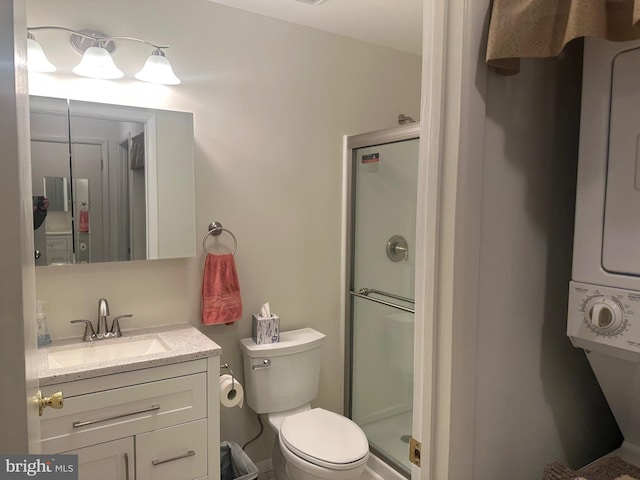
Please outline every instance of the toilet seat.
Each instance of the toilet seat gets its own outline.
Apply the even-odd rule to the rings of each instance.
[[[349,419],[335,413],[319,408],[308,410],[285,417],[280,427],[279,434],[283,446],[297,456],[315,465],[333,470],[347,470],[356,468],[363,464],[367,461],[369,451],[367,438],[359,426]]]

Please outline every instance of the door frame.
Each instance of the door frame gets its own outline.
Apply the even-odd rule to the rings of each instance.
[[[0,130],[4,161],[0,162],[0,181],[3,191],[3,205],[0,209],[0,216],[5,232],[11,232],[5,236],[0,260],[3,266],[2,285],[0,289],[0,320],[5,330],[0,338],[0,375],[6,388],[3,389],[3,406],[0,419],[4,434],[0,435],[0,451],[4,454],[40,453],[40,428],[35,395],[38,389],[38,354],[36,342],[36,317],[35,268],[33,249],[33,210],[31,198],[30,147],[27,75],[26,63],[26,2],[22,0],[0,0],[0,109],[5,113]]]
[[[480,248],[480,230],[484,136],[486,116],[486,85],[488,70],[484,61],[491,0],[423,0],[423,54],[421,115],[422,131],[420,148],[417,228],[414,396],[414,436],[421,444],[421,467],[412,467],[412,480],[467,480],[473,478],[475,427],[476,343]]]

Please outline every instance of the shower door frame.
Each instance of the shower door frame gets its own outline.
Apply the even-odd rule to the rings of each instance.
[[[343,411],[350,416],[352,406],[351,383],[352,379],[353,343],[352,330],[353,298],[350,292],[354,289],[353,280],[355,239],[353,233],[353,222],[355,218],[355,203],[354,199],[355,183],[355,149],[389,144],[416,139],[420,140],[421,126],[419,122],[413,124],[344,137],[343,178],[343,252],[342,265],[343,275],[342,280],[344,328],[344,398]],[[374,446],[370,445],[371,452],[390,465],[394,465],[398,462]],[[405,474],[398,470],[398,474]],[[407,444],[407,456],[409,449]]]

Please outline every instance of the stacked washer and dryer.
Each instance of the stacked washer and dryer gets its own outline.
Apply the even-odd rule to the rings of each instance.
[[[580,139],[580,154],[578,170],[572,280],[570,284],[567,332],[573,344],[584,350],[624,437],[623,445],[612,453],[635,465],[640,465],[640,42],[617,43],[587,38],[585,44]]]

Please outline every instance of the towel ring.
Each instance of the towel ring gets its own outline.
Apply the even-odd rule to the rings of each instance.
[[[234,234],[230,231],[222,227],[221,223],[215,221],[209,224],[207,235],[204,236],[202,243],[203,249],[206,253],[209,253],[206,246],[206,240],[210,235],[217,236],[224,232],[228,233],[232,238],[234,242],[233,252],[232,250],[231,254],[233,255],[237,252],[237,240]]]

